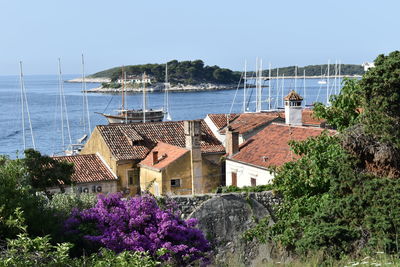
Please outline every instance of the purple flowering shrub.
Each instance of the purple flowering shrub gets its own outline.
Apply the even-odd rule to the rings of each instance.
[[[114,194],[107,196],[100,196],[97,203],[94,207],[82,211],[74,210],[70,218],[65,221],[66,230],[71,234],[75,234],[82,235],[85,239],[105,247],[118,253],[126,250],[133,251],[147,251],[157,259],[173,262],[180,265],[188,264],[194,261],[199,260],[206,264],[210,246],[208,242],[201,231],[195,227],[197,220],[195,219],[182,220],[177,212],[172,209],[161,209],[154,198],[148,195],[127,199],[122,199],[122,194]],[[167,252],[160,256],[160,249]]]

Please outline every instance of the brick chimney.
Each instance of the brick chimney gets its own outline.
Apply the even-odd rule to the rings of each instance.
[[[191,165],[192,187],[192,194],[199,194],[203,193],[203,187],[202,164],[202,159],[200,142],[201,140],[201,120],[193,120],[191,121],[184,121],[185,144],[186,148],[190,150],[191,158]]]
[[[230,156],[231,156],[238,152],[239,152],[239,133],[232,130],[231,126],[228,126],[226,132],[226,137],[225,141],[226,147],[226,151],[229,157]]]
[[[152,154],[152,164],[155,165],[158,163],[158,151],[153,151]]]

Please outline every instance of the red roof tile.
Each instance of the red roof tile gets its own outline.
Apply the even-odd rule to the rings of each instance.
[[[71,178],[72,181],[78,183],[86,183],[104,181],[118,180],[118,179],[105,164],[98,155],[94,154],[89,154],[85,155],[63,156],[57,156],[52,158],[58,161],[66,161],[74,164],[74,173]]]
[[[260,127],[266,126],[267,125],[274,121],[278,121],[281,119],[280,114],[281,113],[275,112],[267,112],[263,113],[246,113],[240,114],[230,122],[229,126],[233,129],[231,130],[238,132],[239,134],[243,134],[257,129]],[[224,128],[221,132],[222,133],[226,132]]]
[[[291,161],[296,158],[295,154],[291,152],[288,142],[292,140],[296,140],[298,141],[308,139],[306,138],[316,136],[322,133],[325,129],[315,127],[297,126],[291,126],[284,124],[273,123],[248,140],[240,146],[240,151],[231,157],[232,160],[242,162],[261,167],[280,166],[287,162]],[[335,131],[330,130],[331,135],[335,133]]]
[[[214,124],[218,129],[221,129],[227,125],[227,120],[231,121],[241,114],[230,113],[232,114],[208,114],[208,116]]]
[[[185,148],[175,146],[171,145],[161,142],[159,142],[151,151],[146,157],[145,159],[140,162],[140,165],[149,167],[154,168],[160,170],[166,167],[173,162],[181,157],[185,154],[189,152],[189,150]],[[157,163],[153,165],[153,151],[157,151],[158,153],[158,159],[159,159]]]
[[[118,160],[143,160],[149,152],[158,142],[162,142],[179,147],[185,147],[185,138],[183,121],[171,121],[169,122],[154,122],[144,123],[120,124],[100,125],[96,126],[113,156]],[[218,139],[213,134],[205,122],[201,119],[201,128],[202,132],[201,141],[201,149],[203,153],[220,152],[224,152],[225,151],[224,147]]]

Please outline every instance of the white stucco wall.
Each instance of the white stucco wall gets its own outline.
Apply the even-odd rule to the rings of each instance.
[[[263,185],[271,183],[271,182],[274,177],[273,173],[263,168],[252,166],[228,159],[226,161],[226,186],[232,185],[232,172],[237,172],[237,186],[240,187],[247,186],[251,186],[251,178],[256,179],[256,185]]]

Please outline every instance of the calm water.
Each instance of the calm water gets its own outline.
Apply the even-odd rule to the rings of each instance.
[[[58,77],[54,75],[35,75],[33,76],[25,76],[25,84],[36,145],[37,149],[43,153],[51,155],[63,151],[61,136],[61,125],[58,89]],[[170,113],[173,120],[180,120],[204,118],[209,113],[241,112],[243,108],[243,89],[237,91],[233,90],[183,93],[174,92],[170,93]],[[17,151],[23,151],[21,106],[19,76],[0,76],[0,154],[7,154],[15,158]],[[81,90],[81,83],[65,83],[64,88],[72,139],[74,144],[76,139],[80,138],[84,134],[82,116],[83,110]],[[106,120],[95,112],[113,113],[120,105],[121,99],[119,95],[94,93],[88,95],[91,124],[92,128],[100,124],[106,124]],[[273,108],[282,107],[282,86],[283,88],[283,95],[287,95],[290,90],[295,88],[295,80],[286,79],[282,85],[282,79],[277,83],[273,80],[271,86],[271,104]],[[311,104],[315,101],[326,102],[326,96],[327,92],[326,85],[319,85],[317,79],[307,79],[306,84],[306,104]],[[161,108],[164,100],[164,93],[149,93],[149,101],[151,108]],[[141,108],[142,94],[129,94],[127,98],[127,105],[131,108]],[[255,111],[255,89],[249,89],[247,93],[248,97],[248,111]],[[268,109],[268,88],[263,88],[263,109]],[[297,91],[304,96],[303,79],[297,79]],[[27,146],[32,148],[31,135],[27,133],[26,138]],[[88,83],[87,88],[97,88],[100,84]],[[64,75],[65,80],[77,77],[80,75]],[[333,81],[331,81],[330,93],[334,93]],[[69,144],[65,126],[65,143]],[[30,131],[26,120],[26,132]]]

